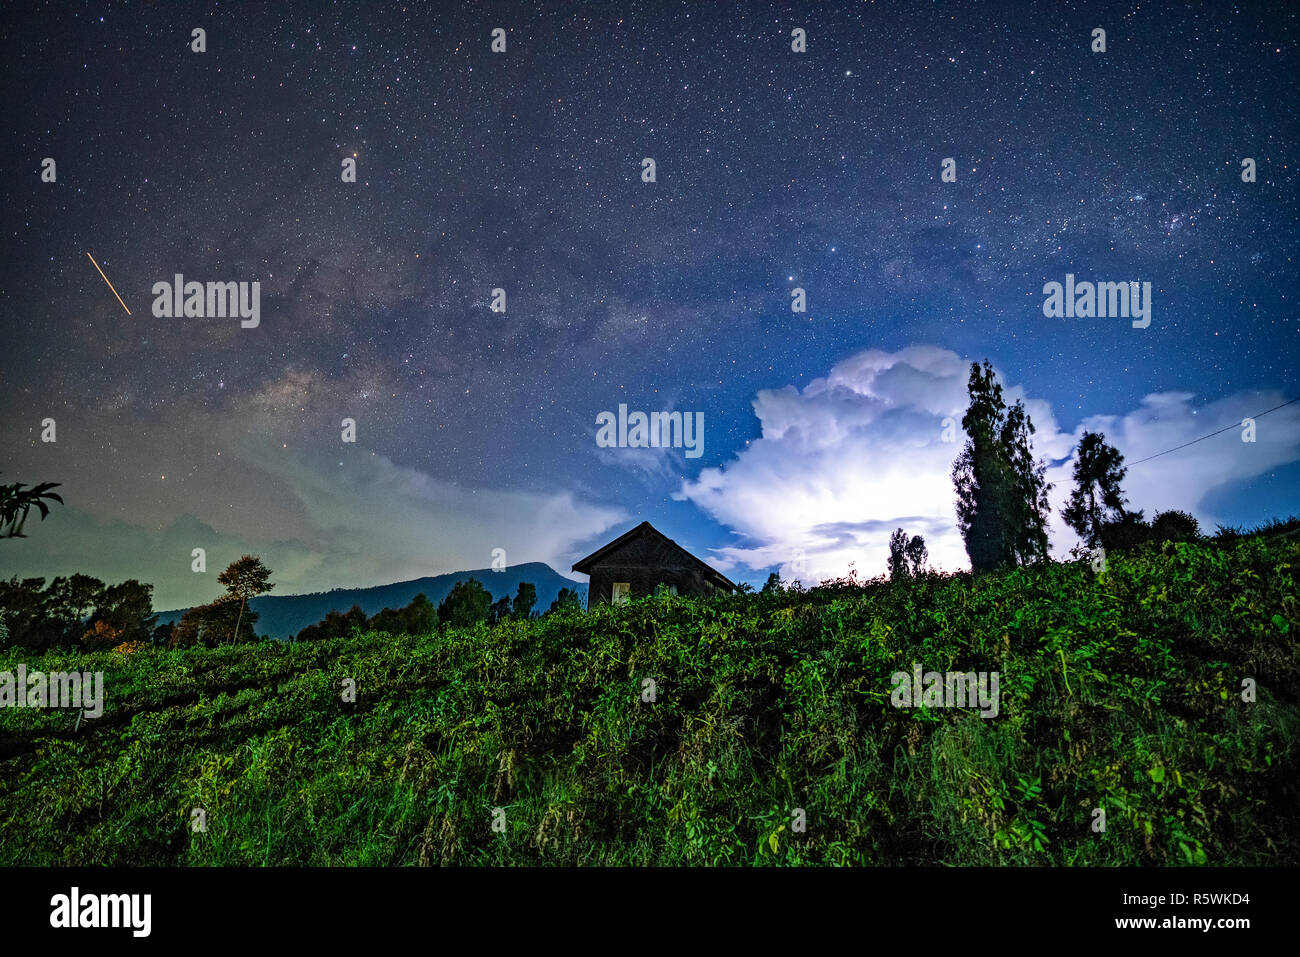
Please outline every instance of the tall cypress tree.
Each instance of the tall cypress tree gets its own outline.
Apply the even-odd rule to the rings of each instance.
[[[973,363],[968,382],[969,405],[961,425],[969,438],[951,470],[957,497],[958,524],[974,572],[984,572],[1016,564],[1046,559],[1048,551],[1046,524],[1050,484],[1045,482],[1045,464],[1034,460],[1029,439],[1035,429],[1021,401],[1008,410],[1003,398],[1002,389],[988,360],[982,366]]]
[[[1022,403],[1019,399],[1008,411],[1001,430],[1001,445],[1007,456],[1013,479],[1014,492],[1011,501],[1013,510],[1007,518],[1011,524],[1011,547],[1018,565],[1048,560],[1049,544],[1047,532],[1048,493],[1053,485],[1045,481],[1046,463],[1034,460],[1030,438],[1036,431]]]
[[[982,369],[978,364],[972,364],[968,382],[969,405],[961,423],[968,439],[952,470],[957,500],[958,523],[973,570],[979,572],[992,570],[1008,563],[1011,557],[1002,532],[999,515],[1005,513],[1010,483],[1010,474],[999,448],[999,424],[1005,413],[1002,390],[987,359]]]

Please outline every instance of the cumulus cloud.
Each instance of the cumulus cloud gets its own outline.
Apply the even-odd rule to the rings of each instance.
[[[721,468],[704,469],[695,481],[685,481],[676,497],[693,502],[738,534],[738,543],[716,549],[712,559],[724,570],[742,567],[760,571],[779,564],[782,577],[813,581],[845,574],[851,566],[868,575],[884,572],[889,534],[898,526],[925,537],[932,565],[949,570],[970,567],[956,523],[951,467],[965,439],[959,424],[967,402],[966,387],[970,361],[937,346],[917,345],[892,353],[872,349],[853,355],[801,390],[792,386],[759,392],[752,405],[762,427],[761,437]],[[1050,464],[1053,551],[1062,556],[1076,540],[1058,516],[1070,488],[1071,451],[1084,430],[1102,431],[1133,462],[1205,434],[1208,426],[1232,422],[1281,402],[1279,394],[1242,393],[1197,407],[1192,393],[1149,394],[1135,411],[1087,419],[1071,432],[1062,431],[1049,403],[1029,395],[999,372],[1008,405],[1022,399],[1036,428],[1034,453]],[[1234,431],[1131,469],[1124,486],[1135,508],[1187,510],[1211,527],[1216,519],[1200,506],[1210,491],[1223,483],[1248,479],[1300,457],[1300,409],[1299,405],[1274,413],[1252,446]]]

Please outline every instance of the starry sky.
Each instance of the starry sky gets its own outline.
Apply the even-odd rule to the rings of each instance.
[[[944,417],[962,418],[968,363],[987,358],[1030,411],[1058,504],[1068,491],[1070,451],[1084,428],[1101,429],[1133,464],[1298,396],[1297,9],[1294,4],[1004,3],[376,3],[20,3],[0,31],[9,140],[2,193],[0,481],[60,481],[67,505],[0,548],[0,575],[92,574],[152,582],[160,609],[212,599],[216,572],[245,551],[263,555],[283,593],[375,584],[490,564],[493,549],[560,569],[644,519],[739,581],[881,572],[891,529],[923,533],[940,568],[964,566],[948,470],[961,445],[941,437]],[[1132,467],[1125,486],[1134,507],[1188,509],[1210,528],[1300,512],[1300,403],[1259,418],[1254,444],[1236,429]],[[1077,279],[1152,283],[1152,324],[1139,330],[1123,318],[1045,318],[1043,285]],[[631,410],[704,413],[704,452],[597,447],[596,417],[624,403]],[[187,280],[261,283],[259,327],[228,317],[154,317],[152,286],[181,272]],[[209,574],[191,572],[192,548],[207,549]],[[488,308],[494,287],[507,291],[505,313]],[[356,158],[356,183],[341,181],[343,158]],[[57,181],[41,181],[43,158],[56,159]],[[356,420],[356,443],[341,441],[343,418]],[[794,288],[806,290],[807,312],[791,312]],[[193,28],[205,29],[206,53],[191,50]],[[1106,53],[1091,51],[1095,27],[1106,30]],[[791,50],[793,29],[806,30],[806,53]],[[506,30],[506,52],[491,51],[493,29]],[[41,441],[43,419],[56,420],[56,442]],[[1241,181],[1244,157],[1256,161],[1256,182]],[[1057,521],[1054,551],[1074,543]]]

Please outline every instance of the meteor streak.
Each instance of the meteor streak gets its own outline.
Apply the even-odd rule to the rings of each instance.
[[[126,311],[129,316],[131,312],[106,276],[95,261],[89,252],[86,253],[88,257],[106,283],[115,296]]]

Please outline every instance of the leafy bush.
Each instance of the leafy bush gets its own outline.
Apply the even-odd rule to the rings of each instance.
[[[1156,514],[1151,523],[1151,540],[1159,542],[1166,541],[1194,541],[1200,538],[1199,523],[1195,517],[1186,512],[1175,510],[1168,510]]]

